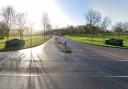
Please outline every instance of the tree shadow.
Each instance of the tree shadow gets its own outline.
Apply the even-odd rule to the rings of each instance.
[[[31,58],[29,66],[30,68],[29,73],[30,75],[28,80],[27,89],[36,89],[36,87],[39,87],[41,89],[47,89],[45,88],[50,89],[54,89],[52,88],[57,89],[61,89],[57,84],[51,77],[49,74],[49,73],[46,69],[43,64],[44,64],[44,62],[40,56],[31,54]],[[35,82],[38,82],[38,86],[37,86]],[[33,76],[36,74],[38,76]]]

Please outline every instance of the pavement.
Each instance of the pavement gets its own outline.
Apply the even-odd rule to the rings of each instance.
[[[54,38],[55,37],[53,37],[45,43],[39,46],[33,48],[25,49],[17,51],[3,52],[0,53],[0,89],[128,89],[128,49],[111,48],[107,47],[96,46],[92,45],[84,44],[72,41],[63,38],[60,40],[67,40],[68,44],[71,48],[72,49],[72,53],[66,53],[62,52],[63,48],[62,44],[57,44]]]

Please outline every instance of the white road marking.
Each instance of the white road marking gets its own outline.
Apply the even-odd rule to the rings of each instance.
[[[128,76],[103,76],[106,77],[117,78],[128,78]]]
[[[121,62],[128,62],[128,60],[118,60]]]
[[[0,76],[9,76],[22,77],[27,77],[31,76],[36,77],[41,75],[39,74],[31,74],[27,73],[29,74],[0,74]]]
[[[12,77],[10,76],[15,77],[37,77],[42,75],[40,74],[28,74],[30,73],[26,74],[28,73],[22,74],[13,74],[4,73],[0,74],[0,76],[7,76]],[[91,77],[100,77],[113,78],[128,78],[128,76],[88,76]]]

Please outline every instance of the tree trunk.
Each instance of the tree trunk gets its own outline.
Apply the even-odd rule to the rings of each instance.
[[[9,39],[9,32],[7,32],[7,42]]]
[[[103,42],[105,42],[105,32],[103,32]]]
[[[91,36],[92,34],[92,45],[94,41],[94,34],[93,29],[91,29],[92,31]]]
[[[120,38],[120,33],[118,31],[118,41]]]

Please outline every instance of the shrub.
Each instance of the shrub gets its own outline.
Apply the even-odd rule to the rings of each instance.
[[[105,40],[105,44],[110,45],[119,46],[123,46],[123,40],[121,38],[120,40],[114,39],[108,39],[110,40]]]
[[[4,38],[4,36],[0,36],[0,40],[3,40]]]
[[[20,48],[24,47],[25,43],[25,41],[23,40],[15,39],[11,39],[13,40],[6,41],[5,46],[5,48]]]

